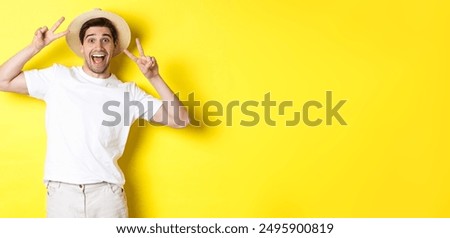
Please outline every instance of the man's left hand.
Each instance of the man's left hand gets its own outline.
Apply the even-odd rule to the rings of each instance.
[[[139,68],[146,78],[150,80],[154,78],[159,76],[158,64],[155,58],[150,56],[146,56],[143,49],[141,44],[138,38],[136,38],[136,43],[139,53],[139,57],[138,57],[134,55],[126,49],[124,51],[125,54],[138,65]]]

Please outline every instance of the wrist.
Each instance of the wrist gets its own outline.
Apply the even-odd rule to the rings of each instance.
[[[42,50],[43,47],[36,46],[36,45],[32,43],[32,44],[29,45],[28,48],[33,55],[34,55],[38,53]]]
[[[162,80],[161,76],[158,74],[160,73],[153,75],[147,77],[147,79],[151,82],[155,81]]]

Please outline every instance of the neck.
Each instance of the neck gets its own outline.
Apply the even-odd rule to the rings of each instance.
[[[85,63],[82,67],[83,71],[87,74],[92,77],[104,79],[109,78],[111,75],[111,71],[110,73],[109,67],[104,70],[104,72],[98,73],[94,72],[91,70],[89,68]]]

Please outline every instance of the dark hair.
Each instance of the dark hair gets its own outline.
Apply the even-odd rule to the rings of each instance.
[[[85,22],[80,29],[79,36],[79,37],[81,44],[83,44],[84,38],[87,30],[91,27],[99,26],[100,27],[108,27],[110,30],[115,45],[117,42],[118,36],[116,28],[110,20],[106,18],[95,18]]]

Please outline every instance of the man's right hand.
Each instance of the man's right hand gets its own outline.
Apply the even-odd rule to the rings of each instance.
[[[64,17],[61,17],[53,26],[50,30],[45,26],[38,29],[35,33],[32,43],[20,51],[0,66],[0,91],[12,92],[24,94],[29,94],[24,74],[22,71],[25,64],[35,55],[42,49],[49,44],[55,40],[64,36],[70,32],[68,30],[58,33],[54,33],[64,20]]]
[[[38,28],[35,33],[34,40],[33,38],[32,44],[36,50],[40,51],[42,49],[46,46],[48,45],[55,40],[64,36],[68,34],[70,32],[67,30],[59,33],[55,33],[55,32],[65,19],[66,18],[62,17],[52,26],[53,27],[49,30],[46,26]]]

